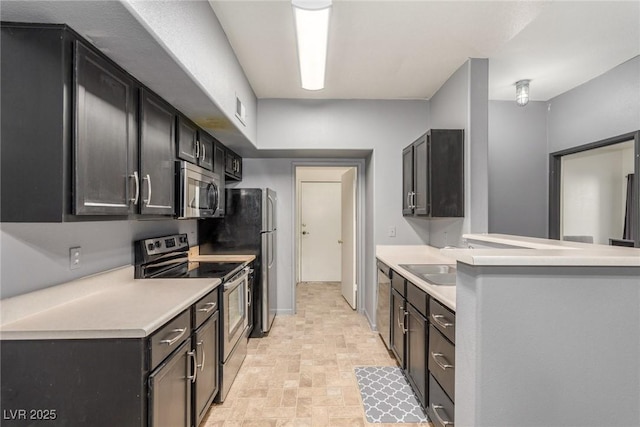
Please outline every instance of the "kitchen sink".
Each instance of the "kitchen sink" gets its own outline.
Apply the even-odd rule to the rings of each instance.
[[[439,264],[400,264],[398,266],[434,285],[445,286],[451,286],[456,284],[456,267],[451,265]]]

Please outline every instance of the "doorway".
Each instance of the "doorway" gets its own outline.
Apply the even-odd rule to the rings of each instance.
[[[637,180],[640,161],[638,154],[640,146],[639,131],[555,153],[550,154],[549,233],[550,238],[608,245],[640,246],[640,200]]]
[[[340,288],[344,298],[353,309],[359,309],[357,287],[360,263],[358,261],[359,234],[358,207],[358,165],[347,165],[307,166],[294,166],[296,188],[295,219],[295,271],[296,283],[331,283]]]

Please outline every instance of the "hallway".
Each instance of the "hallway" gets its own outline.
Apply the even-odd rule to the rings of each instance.
[[[394,366],[395,361],[386,350],[377,333],[371,330],[365,318],[351,309],[342,296],[337,283],[300,283],[297,289],[297,314],[293,316],[277,316],[268,337],[250,340],[248,354],[240,371],[224,403],[212,406],[204,427],[259,427],[356,426],[403,427],[425,426],[431,424],[371,424],[366,421],[353,367],[359,366]]]

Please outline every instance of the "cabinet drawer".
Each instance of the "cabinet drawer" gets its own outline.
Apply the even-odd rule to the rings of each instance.
[[[158,364],[176,349],[189,337],[191,321],[190,310],[185,310],[184,312],[162,327],[151,336],[150,340],[151,362],[151,369],[155,368]]]
[[[455,314],[436,300],[431,297],[430,304],[430,312],[429,319],[432,325],[434,325],[439,330],[453,343],[455,343]]]
[[[403,277],[395,271],[391,270],[393,271],[391,279],[392,287],[399,293],[404,297],[406,297],[406,281],[404,277]]]
[[[431,324],[429,332],[429,345],[428,366],[430,374],[434,376],[450,398],[454,401],[455,369],[455,346],[450,342]]]
[[[412,305],[425,317],[427,316],[427,311],[428,297],[427,293],[422,290],[415,285],[411,282],[407,281],[407,298],[408,302]]]
[[[429,377],[429,404],[427,408],[427,411],[429,418],[435,427],[444,427],[454,425],[454,403],[446,394],[431,374]]]
[[[193,307],[194,329],[196,329],[214,313],[219,308],[218,301],[218,287],[195,303]]]

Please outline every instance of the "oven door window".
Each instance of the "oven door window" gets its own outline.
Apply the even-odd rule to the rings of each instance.
[[[219,191],[215,183],[202,181],[189,177],[187,185],[187,205],[189,210],[196,216],[210,216],[214,214],[218,207]]]
[[[227,308],[227,320],[226,325],[228,332],[228,336],[231,337],[244,325],[246,316],[246,302],[245,298],[246,294],[246,281],[242,281],[240,285],[228,291]]]

